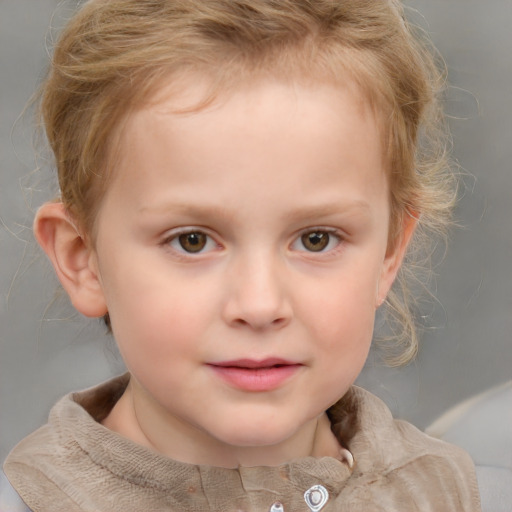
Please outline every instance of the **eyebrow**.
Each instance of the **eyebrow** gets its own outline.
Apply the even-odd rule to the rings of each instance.
[[[305,206],[289,213],[285,218],[290,221],[300,220],[304,218],[320,218],[338,215],[366,214],[370,213],[370,204],[363,200],[353,200],[345,201],[341,200],[322,203],[317,205]]]
[[[322,218],[337,215],[347,215],[358,214],[365,215],[370,213],[370,206],[368,202],[359,199],[355,200],[344,200],[324,202],[320,204],[306,205],[289,212],[284,219],[288,221],[298,221],[309,218]],[[235,216],[237,212],[233,211],[222,205],[193,205],[189,203],[170,202],[154,206],[142,206],[138,209],[138,213],[142,215],[155,215],[170,213],[202,217],[205,218],[222,218],[231,219]]]
[[[233,215],[226,207],[218,205],[194,205],[187,203],[171,202],[173,201],[154,206],[141,206],[136,212],[142,215],[158,215],[170,213],[185,215],[207,217],[214,217],[229,218],[233,216]]]

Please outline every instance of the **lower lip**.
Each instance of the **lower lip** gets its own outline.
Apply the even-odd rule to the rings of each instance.
[[[275,366],[263,368],[247,368],[210,365],[214,372],[229,384],[237,388],[245,391],[260,392],[275,390],[296,373],[298,372],[302,365],[291,365]]]

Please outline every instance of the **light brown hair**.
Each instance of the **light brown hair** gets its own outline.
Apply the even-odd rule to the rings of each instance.
[[[121,123],[131,110],[152,97],[164,83],[186,70],[198,71],[210,77],[212,86],[210,100],[220,92],[262,74],[285,80],[294,79],[354,81],[371,104],[381,123],[390,190],[391,216],[390,245],[394,244],[403,216],[412,215],[418,218],[417,240],[432,233],[443,233],[453,201],[452,180],[446,162],[446,141],[438,95],[443,82],[431,52],[413,33],[404,17],[401,4],[392,0],[89,0],[68,24],[56,44],[49,74],[42,88],[41,111],[48,139],[55,156],[62,202],[86,234],[92,234],[96,215],[115,165],[116,134]],[[397,364],[409,361],[417,351],[417,338],[405,276],[412,262],[408,261],[387,300],[396,329],[394,337],[401,349],[392,362]]]

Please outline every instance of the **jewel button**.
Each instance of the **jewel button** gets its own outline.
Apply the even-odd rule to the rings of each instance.
[[[306,503],[312,512],[319,512],[324,506],[328,500],[329,496],[328,492],[324,487],[320,485],[316,485],[307,490],[304,495],[304,499]]]

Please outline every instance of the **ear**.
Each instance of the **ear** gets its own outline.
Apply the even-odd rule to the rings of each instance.
[[[51,261],[58,276],[60,282],[68,294],[73,305],[79,312],[89,317],[101,317],[107,313],[107,309],[97,270],[96,256],[93,250],[79,232],[62,203],[45,203],[37,212],[34,223],[34,232],[36,239]]]
[[[384,260],[382,272],[380,277],[376,300],[376,307],[379,307],[385,300],[400,268],[408,246],[416,227],[417,223],[417,218],[412,212],[406,212],[403,216],[397,239],[393,247],[389,249]]]

